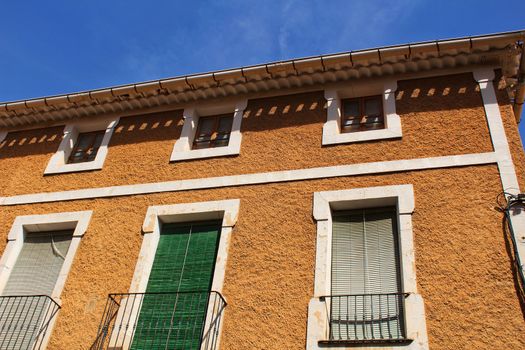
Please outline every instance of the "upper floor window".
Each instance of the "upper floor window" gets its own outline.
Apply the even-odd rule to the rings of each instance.
[[[108,153],[108,148],[110,139],[119,120],[118,116],[117,118],[95,120],[66,125],[64,129],[64,135],[57,151],[51,158],[43,174],[54,174],[102,169],[106,157]]]
[[[170,159],[170,161],[180,161],[223,156],[232,156],[239,155],[242,137],[241,132],[241,124],[247,104],[247,100],[239,100],[237,101],[226,102],[223,104],[202,104],[185,108],[183,113],[184,117],[184,122],[180,137],[175,143]]]
[[[384,121],[383,109],[381,96],[373,96],[369,97],[365,97],[348,99],[342,100],[342,109],[341,132],[345,133],[350,132],[371,130],[384,129],[385,126]]]
[[[233,115],[227,115],[208,116],[199,118],[197,130],[194,140],[192,149],[197,149],[228,146],[231,130],[232,132]]]
[[[396,138],[402,138],[401,119],[396,112],[395,99],[395,93],[398,83],[394,80],[382,80],[380,81],[365,81],[341,86],[335,89],[325,90],[325,97],[327,101],[327,121],[323,126],[322,145],[331,145]]]
[[[75,145],[68,160],[68,163],[77,163],[93,161],[95,158],[99,148],[101,145],[105,133],[105,129],[100,131],[98,131],[83,133],[79,134]]]

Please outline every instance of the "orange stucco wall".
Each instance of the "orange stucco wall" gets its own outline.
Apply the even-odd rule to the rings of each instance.
[[[175,163],[170,164],[169,159],[175,140],[179,137],[182,127],[182,110],[160,114],[122,118],[111,140],[108,154],[104,167],[101,171],[43,176],[44,170],[52,154],[57,150],[61,137],[62,127],[51,128],[10,133],[0,147],[0,178],[7,179],[0,184],[0,195],[9,195],[117,185],[219,176],[388,160],[483,152],[492,151],[480,94],[470,73],[452,76],[404,81],[399,82],[396,97],[397,112],[401,116],[403,139],[321,147],[322,126],[326,119],[325,102],[322,91],[262,99],[250,100],[241,127],[243,137],[240,156],[218,158]]]
[[[50,349],[87,349],[95,337],[107,294],[128,291],[141,243],[141,228],[148,205],[156,205],[238,198],[241,202],[239,219],[234,229],[229,251],[224,290],[228,304],[224,319],[221,349],[305,349],[308,300],[313,294],[316,226],[312,216],[313,192],[361,187],[412,183],[415,189],[416,208],[413,218],[418,287],[425,301],[427,324],[432,349],[521,349],[525,347],[525,339],[515,336],[525,331],[525,327],[515,289],[501,224],[501,214],[494,209],[496,195],[501,189],[496,166],[481,166],[375,176],[353,177],[234,188],[19,206],[2,208],[0,223],[1,241],[5,243],[5,236],[17,215],[94,209],[93,218],[79,248],[62,296],[63,305],[52,337]]]
[[[425,301],[427,325],[431,349],[525,349],[525,338],[517,336],[525,331],[524,317],[516,290],[506,238],[502,226],[502,214],[495,209],[495,198],[502,188],[496,165],[476,166],[249,186],[75,201],[0,207],[0,252],[5,248],[5,239],[16,216],[85,210],[94,210],[87,233],[82,240],[62,294],[62,307],[48,349],[88,349],[95,337],[108,293],[128,292],[142,240],[141,229],[148,206],[239,198],[242,204],[229,249],[223,293],[228,302],[221,339],[221,349],[305,349],[308,305],[313,293],[316,228],[312,215],[313,192],[387,185],[414,184],[416,204],[413,222],[418,288]],[[242,125],[243,139],[240,156],[169,164],[169,156],[182,127],[182,111],[122,118],[111,141],[104,170],[43,177],[46,164],[59,145],[63,126],[10,133],[0,147],[0,196],[182,179],[399,159],[486,152],[493,151],[478,89],[470,73],[444,77],[399,81],[395,104],[403,126],[403,139],[321,147],[321,133],[326,114],[322,92],[250,100]],[[525,156],[522,150],[515,120],[503,88],[496,83],[504,124],[521,185],[525,185]]]

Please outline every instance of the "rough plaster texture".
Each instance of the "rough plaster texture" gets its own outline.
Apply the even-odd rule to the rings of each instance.
[[[4,249],[5,239],[15,216],[67,211],[94,210],[87,233],[82,240],[62,295],[63,305],[48,349],[88,349],[95,336],[107,293],[128,291],[141,242],[141,227],[148,206],[237,198],[241,200],[239,218],[233,232],[225,278],[224,294],[228,302],[220,349],[305,349],[307,306],[313,294],[316,225],[312,217],[312,192],[409,183],[414,185],[416,205],[413,217],[418,285],[419,291],[425,300],[427,323],[431,349],[525,349],[525,338],[517,336],[525,331],[525,326],[515,289],[501,225],[501,214],[494,209],[494,199],[501,188],[496,165],[370,176],[350,177],[298,182],[116,198],[3,207],[0,216],[0,250]]]
[[[182,110],[132,117],[121,118],[109,145],[109,152],[102,171],[41,176],[51,156],[57,149],[62,135],[61,127],[10,133],[4,142],[0,143],[0,177],[8,180],[0,183],[0,195],[10,195],[161,181],[273,171],[399,159],[414,158],[484,152],[492,150],[480,95],[471,73],[451,76],[397,82],[396,107],[402,123],[403,138],[398,140],[384,140],[326,147],[321,147],[322,127],[326,119],[325,102],[322,91],[301,94],[250,100],[241,127],[243,137],[239,156],[180,162],[170,164],[169,159],[175,140],[179,137],[182,127]]]

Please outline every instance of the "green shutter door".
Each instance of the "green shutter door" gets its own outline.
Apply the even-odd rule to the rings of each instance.
[[[204,324],[215,264],[221,222],[205,222],[190,224],[163,224],[161,233],[146,292],[160,294],[146,294],[143,299],[132,347],[133,350],[154,349],[198,349],[200,339]]]
[[[367,209],[333,213],[332,260],[331,287],[333,296],[346,296],[331,298],[332,319],[331,328],[333,338],[342,340],[357,339],[402,338],[403,321],[400,316],[402,304],[399,296],[385,294],[401,292],[398,238],[396,223],[396,208],[374,208]]]
[[[26,235],[21,249],[2,294],[4,296],[31,296],[44,295],[51,296],[55,286],[72,238],[72,231],[59,231],[55,232],[30,233]],[[30,349],[37,336],[44,318],[49,316],[48,312],[51,305],[51,300],[44,297],[29,297],[25,298],[0,298],[0,348],[5,349]]]

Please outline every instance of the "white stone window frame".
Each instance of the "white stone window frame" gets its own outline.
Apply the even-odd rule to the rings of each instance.
[[[349,85],[345,87],[330,89],[325,90],[324,94],[327,101],[327,121],[323,124],[322,145],[331,145],[396,138],[402,138],[401,119],[396,112],[395,99],[395,93],[397,89],[397,81],[392,79],[384,81],[371,82],[355,85]],[[345,133],[341,131],[342,107],[342,100],[347,99],[365,97],[376,95],[381,95],[385,129],[358,131]]]
[[[142,229],[143,233],[143,240],[130,288],[128,293],[145,293],[160,238],[162,224],[182,222],[192,222],[212,220],[222,220],[219,242],[211,290],[222,294],[228,253],[233,228],[237,222],[240,204],[240,199],[230,199],[216,201],[187,203],[170,205],[152,206],[148,207]],[[119,344],[118,349],[128,349],[132,343],[134,330],[130,327],[127,331],[113,333],[108,344]],[[115,320],[124,320],[133,325],[140,312],[140,304],[131,308],[119,310]],[[203,334],[208,334],[213,314],[217,312],[214,305],[210,303],[208,307]],[[216,347],[219,348],[223,321],[219,325],[218,335],[215,341]],[[223,314],[225,309],[221,310]]]
[[[92,211],[81,211],[77,212],[66,212],[49,214],[21,216],[16,217],[7,238],[7,244],[0,260],[0,295],[2,295],[13,268],[17,260],[22,249],[25,237],[33,233],[66,230],[73,230],[72,239],[59,274],[53,291],[50,296],[58,305],[62,304],[61,299],[61,295],[75,256],[82,238],[86,232],[92,216]],[[58,312],[51,320],[43,339],[35,341],[41,344],[41,348],[46,348],[53,330],[58,314]]]
[[[63,138],[56,153],[51,158],[44,172],[45,175],[96,170],[102,169],[108,152],[108,148],[110,140],[119,121],[119,117],[76,123],[66,125],[64,129]],[[75,147],[79,134],[82,133],[105,130],[105,133],[94,160],[86,162],[74,163],[67,163],[71,153]]]
[[[390,206],[396,206],[397,210],[401,264],[401,276],[403,291],[409,294],[405,301],[405,326],[407,338],[414,341],[406,345],[396,345],[396,348],[414,350],[429,350],[423,298],[417,291],[412,223],[412,214],[414,210],[414,193],[412,185],[396,185],[321,192],[314,192],[313,209],[313,216],[317,225],[316,257],[315,264],[314,296],[309,303],[307,327],[307,350],[371,349],[364,344],[346,347],[338,345],[330,346],[319,346],[319,341],[328,340],[328,311],[325,302],[321,301],[321,297],[331,295],[331,266],[332,210],[346,210]],[[391,349],[390,343],[383,346],[375,345],[377,349]]]
[[[247,100],[243,99],[231,103],[227,103],[216,105],[207,104],[207,105],[192,106],[184,109],[183,115],[184,119],[184,124],[182,129],[180,138],[176,141],[170,158],[170,162],[225,156],[240,155],[240,151],[242,136],[241,131],[241,125],[244,112],[247,106]],[[192,149],[193,143],[198,126],[199,118],[209,116],[224,114],[233,113],[233,118],[232,129],[230,135],[228,146],[199,149]]]

